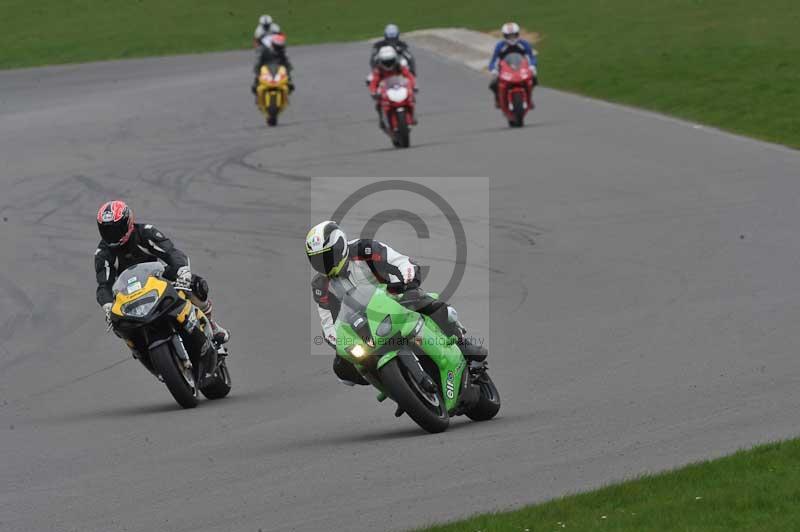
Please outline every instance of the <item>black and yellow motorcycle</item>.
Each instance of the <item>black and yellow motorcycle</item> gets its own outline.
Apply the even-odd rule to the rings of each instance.
[[[121,273],[113,286],[114,303],[111,312],[111,326],[117,336],[125,340],[136,358],[154,375],[165,384],[179,405],[185,408],[192,408],[198,405],[198,391],[209,399],[219,399],[227,396],[231,388],[230,376],[225,361],[228,353],[225,347],[215,345],[210,323],[205,314],[190,301],[190,290],[183,288],[177,288],[163,278],[164,266],[158,262],[136,264]]]

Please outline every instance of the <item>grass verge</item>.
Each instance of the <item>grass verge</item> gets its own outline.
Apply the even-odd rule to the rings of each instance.
[[[641,478],[589,492],[562,498],[510,512],[481,515],[467,520],[419,530],[421,532],[562,532],[570,530],[584,532],[643,532],[648,531],[669,532],[800,531],[800,439],[758,447],[716,460],[695,464],[669,472]]]
[[[800,101],[800,3],[795,0],[653,0],[509,0],[500,3],[481,0],[407,0],[399,9],[389,12],[388,4],[366,0],[273,0],[267,7],[289,35],[291,44],[354,40],[375,36],[390,18],[405,30],[438,26],[465,26],[483,30],[495,29],[509,18],[544,36],[539,46],[542,80],[546,85],[655,110],[800,148],[800,121],[796,112]],[[0,38],[0,68],[130,57],[248,48],[255,23],[266,4],[255,0],[49,0],[5,0],[0,3],[0,18],[4,23]]]

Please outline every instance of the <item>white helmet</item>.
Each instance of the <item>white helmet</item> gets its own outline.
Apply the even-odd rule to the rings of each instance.
[[[511,44],[515,44],[520,36],[520,28],[518,24],[514,22],[504,23],[501,29],[504,39]]]
[[[346,268],[349,256],[349,248],[346,236],[335,221],[324,221],[311,228],[307,234],[305,247],[307,256],[313,269],[319,273],[329,277],[337,275]]]
[[[389,70],[394,69],[398,63],[398,57],[397,52],[394,47],[390,46],[382,46],[378,52],[377,57],[377,62],[382,69]]]
[[[268,26],[272,24],[273,20],[271,16],[269,15],[262,15],[259,19],[259,24],[262,26]]]

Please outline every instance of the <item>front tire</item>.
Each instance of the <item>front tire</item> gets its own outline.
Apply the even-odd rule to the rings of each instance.
[[[225,361],[221,361],[219,365],[216,373],[212,380],[200,390],[205,397],[210,400],[214,400],[223,398],[227,396],[231,389],[231,379]]]
[[[478,379],[476,383],[480,388],[480,397],[478,402],[464,414],[474,421],[486,421],[492,419],[498,412],[501,406],[501,402],[499,393],[491,378],[488,374],[484,374]]]
[[[268,93],[266,96],[266,121],[268,126],[273,126],[277,125],[279,110],[277,103],[277,95],[273,93]]]
[[[519,92],[514,92],[511,97],[512,107],[512,113],[513,117],[510,121],[511,127],[522,127],[524,122],[524,118],[525,110],[523,106],[523,95]]]
[[[395,134],[396,140],[396,146],[402,148],[408,148],[410,145],[410,132],[407,120],[407,116],[405,111],[398,111],[396,115],[397,126]]]
[[[163,380],[168,389],[178,404],[184,408],[194,408],[198,405],[197,389],[190,369],[183,369],[180,359],[174,353],[171,342],[167,342],[153,349],[149,354],[154,367]]]
[[[387,390],[389,396],[422,428],[430,433],[439,433],[445,431],[449,424],[449,415],[446,409],[442,395],[438,388],[435,394],[428,394],[420,389],[411,379],[396,357],[379,370],[381,380]]]

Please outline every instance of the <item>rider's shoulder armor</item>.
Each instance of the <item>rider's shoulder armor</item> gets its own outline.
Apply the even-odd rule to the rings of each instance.
[[[386,246],[382,243],[373,239],[357,239],[349,242],[349,252],[351,260],[359,260],[373,262],[381,262],[386,260]]]
[[[320,274],[316,274],[312,280],[312,295],[314,300],[318,306],[324,309],[330,309],[330,304],[328,286],[329,282],[328,278]]]
[[[167,237],[160,231],[156,227],[151,224],[135,224],[135,231],[141,236],[144,241],[148,241],[161,242],[167,240]]]

